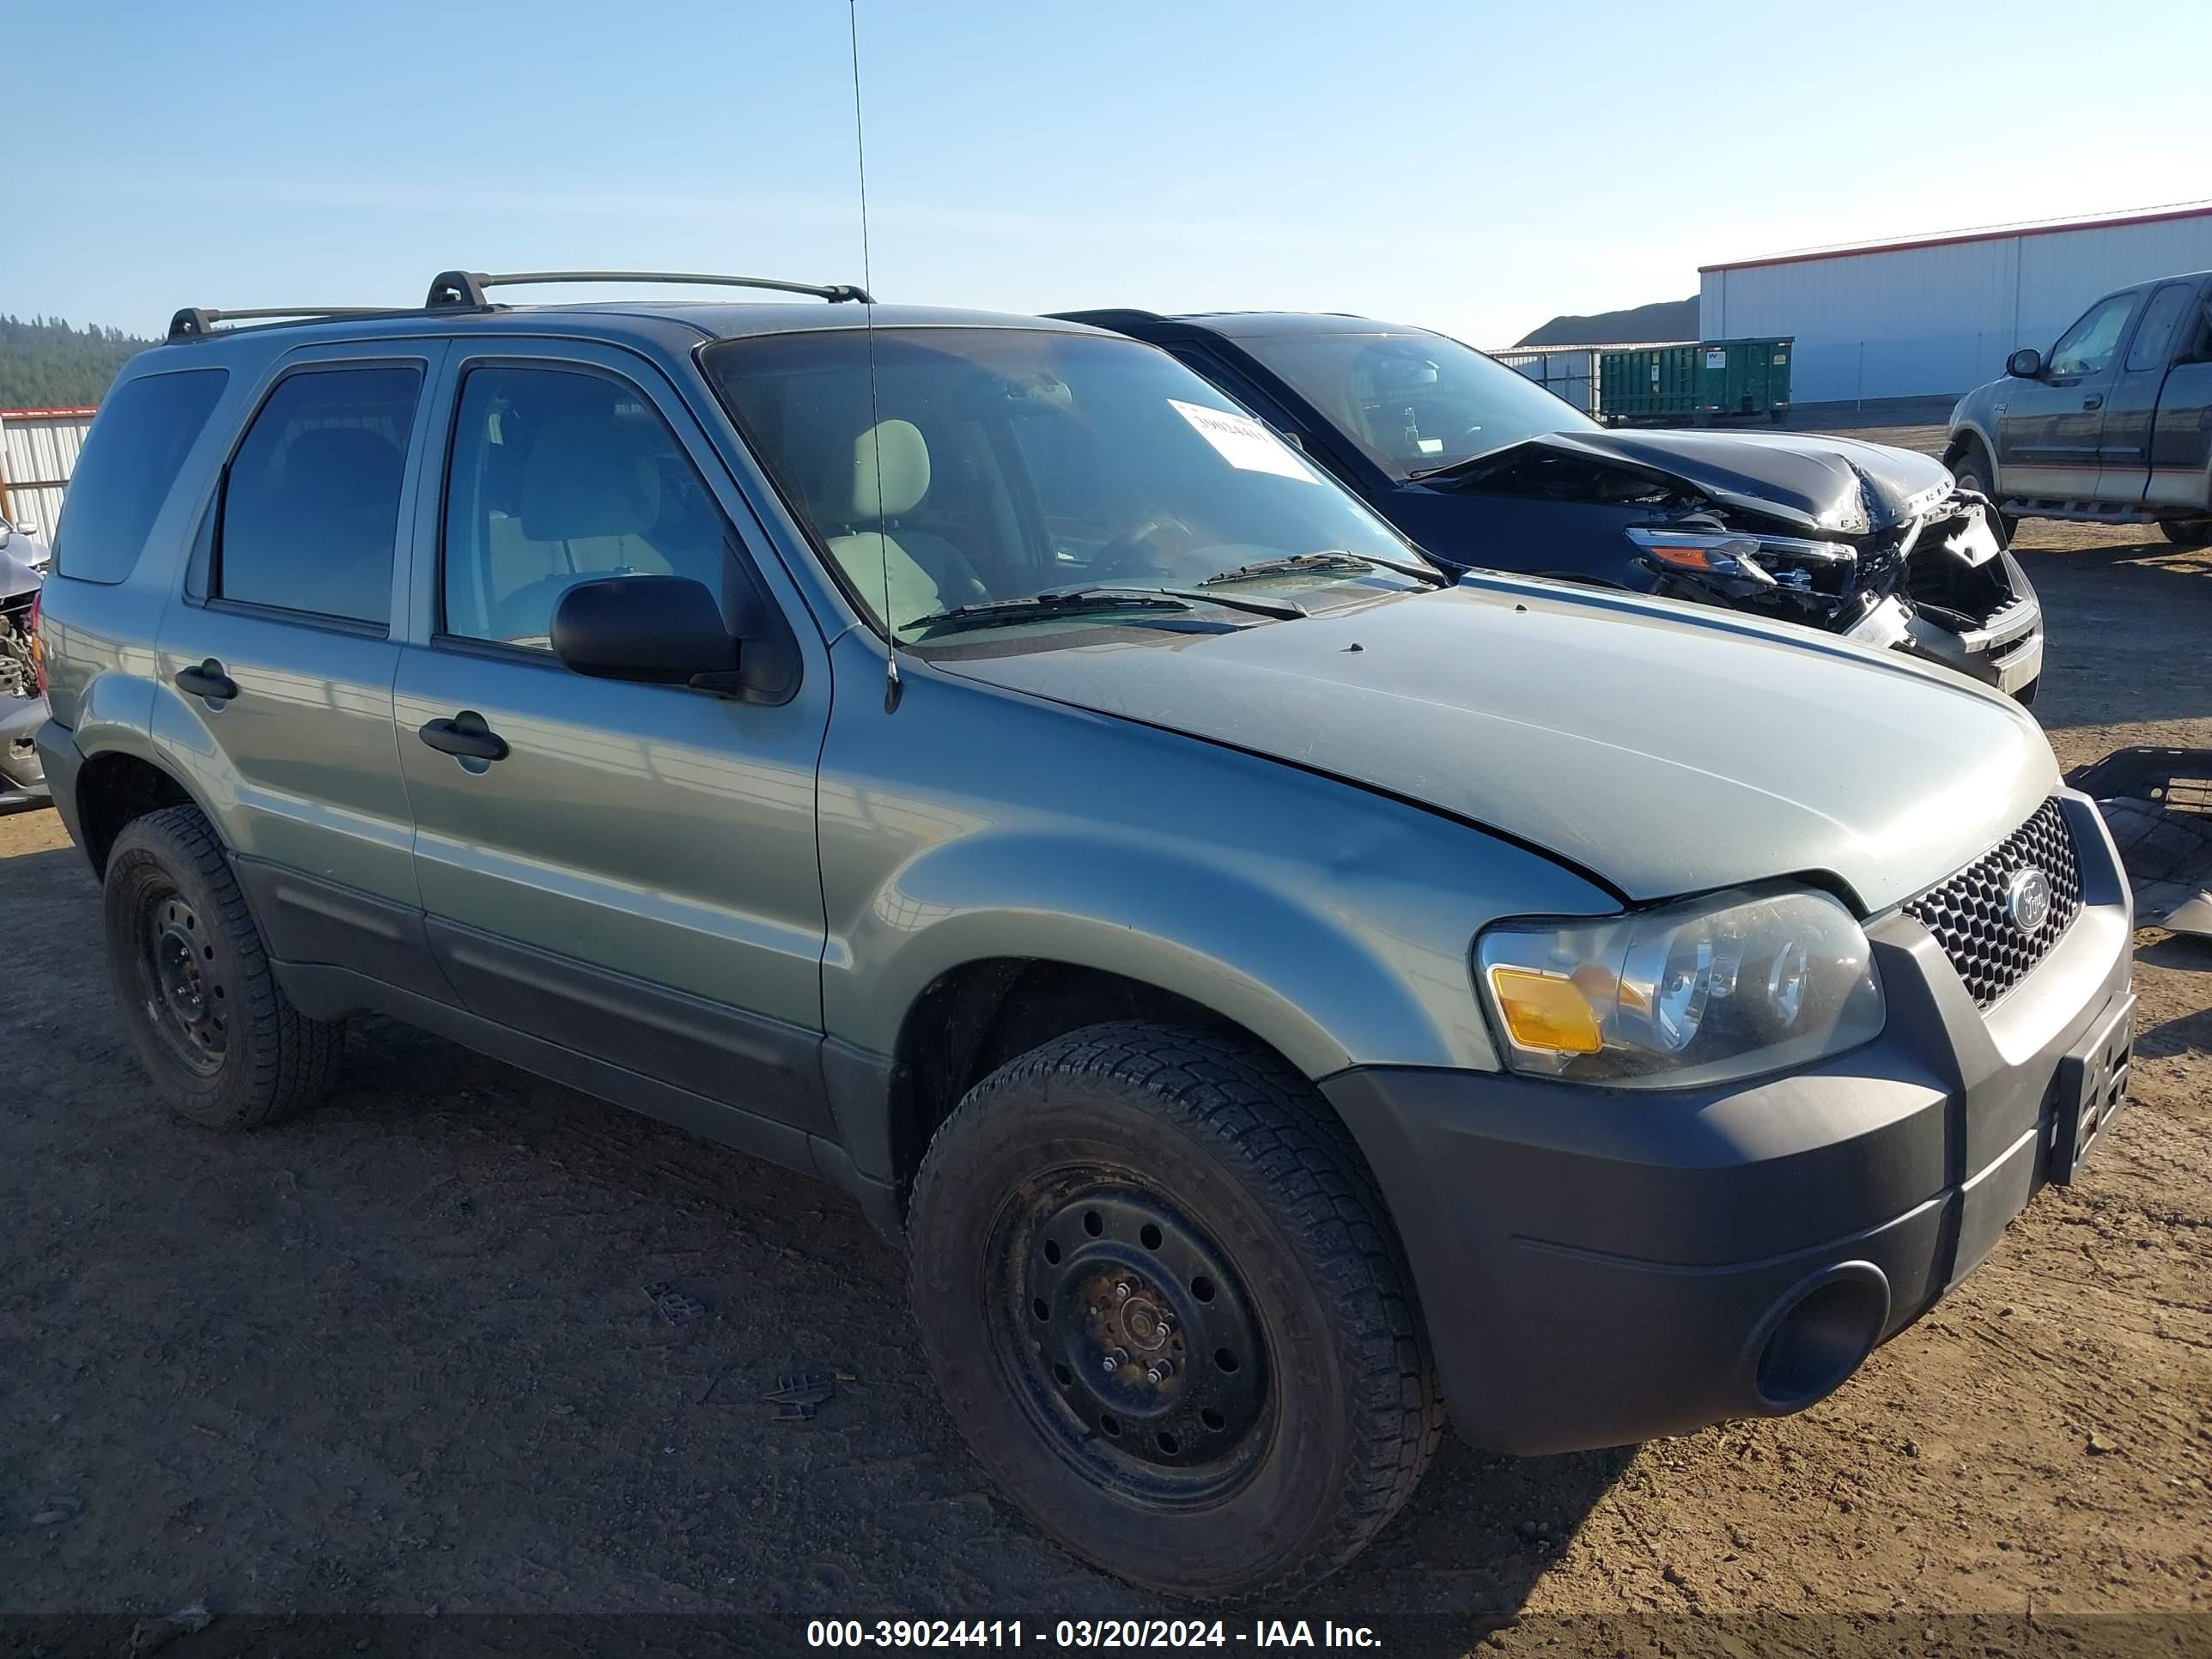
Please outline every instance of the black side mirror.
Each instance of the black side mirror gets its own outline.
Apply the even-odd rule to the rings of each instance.
[[[688,686],[732,695],[740,691],[738,641],[731,635],[714,593],[702,583],[684,577],[630,574],[580,582],[564,590],[554,611],[550,630],[554,653],[565,666],[580,674],[598,678]]]
[[[2007,362],[2007,374],[2014,378],[2036,379],[2043,371],[2044,361],[2039,351],[2034,348],[2022,348],[2011,354]]]

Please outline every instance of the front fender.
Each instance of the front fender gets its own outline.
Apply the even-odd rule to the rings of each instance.
[[[896,714],[874,700],[839,696],[825,749],[820,798],[826,923],[823,1010],[830,1036],[866,1052],[890,1055],[913,1002],[940,975],[976,960],[1012,957],[1059,962],[1121,975],[1188,999],[1250,1030],[1312,1078],[1392,1054],[1402,1064],[1495,1070],[1498,1063],[1473,988],[1468,951],[1480,928],[1508,914],[1607,914],[1619,900],[1547,858],[1464,823],[1332,778],[1197,739],[925,671],[914,672]]]

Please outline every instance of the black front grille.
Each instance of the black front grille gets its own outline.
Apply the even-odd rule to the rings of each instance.
[[[2051,799],[1992,851],[1935,889],[1905,904],[1905,910],[1928,928],[1943,949],[1979,1006],[1986,1009],[2004,996],[2042,960],[2078,914],[2081,902],[2081,877],[2073,840],[2057,799]],[[2033,933],[2022,933],[2008,911],[2008,896],[2014,877],[2031,867],[2044,872],[2051,889],[2048,915]]]

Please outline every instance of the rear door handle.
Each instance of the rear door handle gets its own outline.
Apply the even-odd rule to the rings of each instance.
[[[2101,394],[2096,394],[2085,398],[2081,406],[2086,410],[2093,410],[2102,407],[2104,399]]]
[[[227,674],[219,660],[210,657],[198,665],[184,668],[174,674],[173,682],[182,692],[215,702],[226,702],[239,696],[239,686]]]
[[[489,730],[482,714],[465,709],[451,719],[434,719],[420,726],[418,734],[423,742],[436,750],[463,758],[492,763],[507,758],[511,750],[505,740]]]

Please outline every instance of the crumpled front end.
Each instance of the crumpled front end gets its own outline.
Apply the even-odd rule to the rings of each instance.
[[[1633,434],[1557,434],[1531,441],[1437,483],[1439,487],[1585,501],[1630,510],[1625,550],[1656,592],[1803,625],[1938,661],[2012,694],[2030,698],[2042,664],[2043,636],[2039,605],[2022,569],[2006,549],[1994,507],[1977,493],[1960,489],[1941,464],[1922,454],[1843,438],[1645,431]]]
[[[34,577],[28,585],[0,593],[0,810],[44,802],[48,790],[33,738],[47,716],[46,703],[40,686],[31,629],[31,612],[39,586]]]

